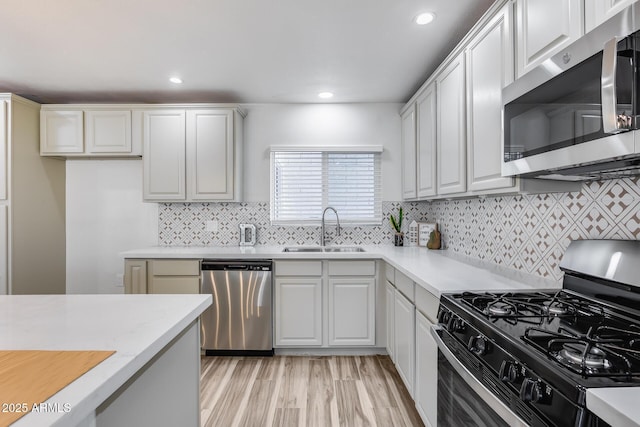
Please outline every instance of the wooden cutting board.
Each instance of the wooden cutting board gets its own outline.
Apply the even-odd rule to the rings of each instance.
[[[66,386],[116,352],[114,351],[61,351],[13,350],[11,351],[0,351],[0,427],[8,426],[32,410],[36,404],[35,410],[43,410],[63,412],[71,409],[69,402],[55,402],[55,406],[48,408],[38,406]]]

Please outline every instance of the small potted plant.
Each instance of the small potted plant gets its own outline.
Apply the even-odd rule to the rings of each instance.
[[[404,234],[402,231],[403,210],[401,206],[398,213],[398,217],[397,219],[390,213],[390,221],[393,228],[395,230],[394,243],[395,246],[403,246]]]

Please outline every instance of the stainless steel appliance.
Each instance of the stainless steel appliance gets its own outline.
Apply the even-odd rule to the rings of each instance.
[[[256,244],[257,236],[257,230],[255,225],[251,224],[239,224],[240,232],[240,246],[252,246]]]
[[[502,175],[568,180],[587,180],[614,178],[640,174],[640,136],[637,131],[640,97],[638,65],[640,44],[640,5],[633,4],[517,80],[503,90],[503,132],[504,157]]]
[[[201,293],[211,294],[214,302],[201,316],[201,345],[208,355],[235,355],[240,354],[273,355],[272,326],[272,260],[210,260],[204,259],[202,263]]]
[[[439,311],[439,325],[433,327],[432,332],[439,346],[438,425],[464,425],[466,418],[480,416],[490,425],[567,426],[581,427],[609,425],[586,409],[586,390],[590,388],[640,386],[640,277],[637,272],[640,259],[640,241],[586,240],[571,242],[560,265],[565,274],[562,290],[521,293],[469,293],[442,295]]]

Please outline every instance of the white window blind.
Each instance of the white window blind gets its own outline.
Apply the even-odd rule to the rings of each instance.
[[[271,222],[278,224],[320,224],[323,210],[328,206],[335,208],[338,212],[341,223],[363,224],[378,224],[382,223],[380,156],[380,152],[309,151],[287,151],[271,151]]]

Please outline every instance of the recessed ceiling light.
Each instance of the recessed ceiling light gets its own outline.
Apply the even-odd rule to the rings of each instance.
[[[425,25],[431,22],[435,19],[435,14],[431,12],[423,12],[425,13],[421,13],[415,17],[415,23],[419,25]]]
[[[169,80],[170,82],[175,84],[179,84],[183,83],[183,80],[181,78],[177,77],[171,77]]]
[[[331,92],[320,92],[319,94],[318,92],[318,97],[324,99],[328,99],[333,97],[335,95]]]

